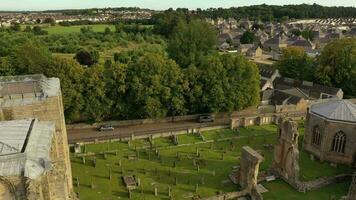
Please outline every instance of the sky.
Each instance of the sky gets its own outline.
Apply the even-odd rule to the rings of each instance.
[[[315,3],[326,6],[351,6],[356,7],[356,0],[287,0],[271,0],[267,1],[261,0],[0,0],[0,10],[14,11],[25,10],[29,10],[38,11],[42,10],[65,9],[93,8],[116,7],[134,7],[147,8],[157,10],[162,10],[170,8],[178,8],[176,7],[194,9],[199,8],[222,7],[234,7],[250,5],[263,4],[263,3],[271,5],[299,4],[304,3],[311,4]]]

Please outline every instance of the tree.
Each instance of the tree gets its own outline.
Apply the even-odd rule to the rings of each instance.
[[[128,52],[121,52],[119,53],[114,53],[114,61],[117,62],[123,63],[125,64],[129,62],[130,60],[130,55],[129,57]]]
[[[316,71],[316,78],[320,83],[331,86],[341,87],[347,96],[356,97],[356,38],[344,38],[339,40],[334,40],[327,44],[321,54],[318,60],[319,64]]]
[[[16,66],[16,74],[36,74],[43,73],[43,72],[48,66],[52,64],[52,55],[48,48],[41,44],[37,42],[35,42],[29,41],[13,49],[10,56],[11,58],[11,62],[13,66]]]
[[[31,26],[27,25],[25,29],[24,28],[24,32],[32,32]]]
[[[85,69],[83,82],[84,86],[83,95],[85,98],[84,114],[89,120],[94,122],[97,121],[101,121],[108,118],[110,115],[110,108],[113,102],[107,96],[107,88],[105,84],[104,67],[98,64],[97,66]]]
[[[216,112],[240,110],[249,106],[256,106],[259,102],[259,74],[257,66],[253,64],[241,55],[227,55],[219,56],[218,54],[209,56],[200,67],[202,70],[201,78],[203,94],[202,95],[202,104],[205,108],[205,112]]]
[[[36,35],[47,35],[48,33],[48,32],[44,30],[39,26],[34,26],[32,30],[32,32]]]
[[[125,96],[127,88],[126,81],[126,74],[127,66],[123,64],[115,63],[114,63],[109,66],[105,67],[104,74],[104,79],[106,87],[106,95],[112,102],[110,110],[110,117],[113,118],[128,118],[127,114],[129,113],[127,109],[127,104],[129,103],[125,101]]]
[[[89,52],[85,50],[79,50],[81,51],[77,52],[74,58],[82,65],[92,66],[94,64],[98,62],[99,58],[99,53],[100,52],[96,51]]]
[[[0,76],[6,76],[15,75],[16,70],[12,64],[11,63],[9,57],[0,57]]]
[[[275,65],[276,69],[277,67],[282,75],[282,76],[289,77],[301,80],[312,81],[313,81],[315,69],[316,65],[314,60],[308,56],[304,50],[304,49],[296,47],[290,47],[288,48],[287,48],[282,51],[282,55],[280,59]]]
[[[104,33],[106,35],[110,35],[111,34],[111,30],[110,27],[106,27]]]
[[[306,39],[307,40],[311,40],[309,41],[313,40],[313,33],[311,29],[306,29],[301,32],[302,37]]]
[[[82,111],[84,107],[84,103],[83,88],[84,70],[75,60],[67,58],[58,57],[54,57],[52,64],[47,67],[43,72],[43,73],[49,77],[58,77],[61,82],[61,88],[63,96],[64,107],[64,111],[66,118],[66,120],[68,123],[80,120],[83,116],[82,115]]]
[[[138,118],[143,118],[147,117],[154,118],[164,117],[168,115],[174,116],[184,114],[185,112],[182,83],[183,79],[183,75],[178,65],[173,61],[159,54],[148,53],[140,58],[135,62],[130,63],[127,69],[127,85],[126,102],[130,102],[129,111],[131,117]]]
[[[216,33],[211,26],[204,22],[200,20],[193,20],[188,23],[181,21],[177,25],[174,30],[174,34],[168,44],[168,52],[171,58],[175,60],[181,67],[187,67],[191,64],[198,64],[202,58],[215,50],[217,39]],[[201,34],[204,33],[204,36]]]
[[[249,32],[251,31],[247,31],[241,36],[240,40],[241,44],[250,44],[256,42],[257,39],[256,38],[254,34],[255,33]]]
[[[19,23],[13,23],[10,28],[12,31],[16,32],[20,32],[21,31],[21,27]]]

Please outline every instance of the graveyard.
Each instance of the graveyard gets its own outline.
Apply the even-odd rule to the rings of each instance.
[[[81,199],[95,200],[124,199],[198,199],[238,190],[239,186],[232,183],[229,178],[229,174],[238,167],[242,148],[247,145],[259,152],[265,158],[260,167],[260,174],[267,170],[273,158],[273,146],[276,141],[277,126],[273,125],[265,125],[263,126],[252,126],[236,130],[224,129],[203,132],[199,133],[179,135],[175,137],[139,139],[93,144],[81,145],[80,152],[71,153],[71,158],[74,188]],[[335,184],[322,189],[305,193],[298,193],[287,184],[280,180],[266,183],[265,181],[261,184],[268,190],[273,190],[263,194],[264,199],[286,199],[286,195],[293,199],[319,199],[324,199],[334,197],[340,197],[346,194],[350,183]],[[336,174],[351,170],[341,165],[334,167],[310,159],[307,153],[301,152],[300,158],[301,172],[301,179],[307,180]],[[303,134],[303,123],[298,130]]]

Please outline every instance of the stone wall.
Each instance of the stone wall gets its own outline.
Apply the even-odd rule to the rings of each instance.
[[[280,119],[279,128],[278,126],[277,142],[274,149],[274,156],[273,161],[271,166],[271,170],[290,182],[297,182],[299,179],[299,165],[298,160],[299,162],[298,138],[299,136],[297,123],[292,120],[293,119],[289,119],[283,118],[285,119]]]
[[[311,153],[321,161],[325,161],[344,164],[351,166],[356,164],[356,146],[355,148],[356,140],[356,135],[354,134],[356,131],[356,125],[349,123],[338,122],[327,120],[312,113],[308,113],[305,124],[305,134],[303,144],[303,149]],[[333,139],[335,135],[338,131],[343,131],[346,135],[346,144],[344,153],[339,153],[331,151]],[[315,127],[319,127],[319,130],[321,134],[321,145],[316,145],[312,143],[313,135],[313,131]]]
[[[71,167],[69,157],[69,149],[67,141],[67,134],[66,130],[63,109],[62,98],[60,94],[59,96],[39,99],[36,99],[30,103],[12,104],[4,104],[10,106],[3,106],[0,108],[2,111],[2,120],[12,120],[28,118],[36,118],[40,121],[52,121],[55,125],[56,133],[54,134],[51,152],[51,158],[54,165],[53,169],[43,177],[41,182],[43,195],[45,200],[56,199],[67,199],[74,198],[72,184]]]

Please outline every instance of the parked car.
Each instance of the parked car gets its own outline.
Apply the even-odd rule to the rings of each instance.
[[[202,115],[200,116],[199,117],[199,123],[212,122],[214,122],[214,117],[211,115]]]
[[[103,125],[99,127],[99,131],[113,131],[114,129],[114,127],[113,126],[109,124],[104,124],[106,125]]]

